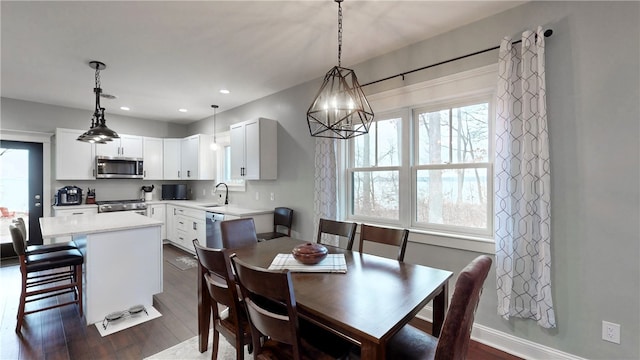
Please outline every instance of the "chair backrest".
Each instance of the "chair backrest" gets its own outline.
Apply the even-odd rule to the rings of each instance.
[[[298,332],[298,319],[296,303],[290,271],[272,271],[250,265],[241,261],[232,255],[233,264],[240,283],[241,291],[250,321],[255,354],[256,359],[261,352],[262,346],[260,339],[266,336],[275,341],[293,346],[293,359],[300,359],[301,347]]]
[[[202,274],[206,281],[210,296],[218,303],[230,307],[232,311],[229,313],[235,315],[239,309],[238,293],[232,271],[230,259],[224,249],[214,249],[201,246],[196,238],[193,243],[199,263],[202,267]],[[217,313],[215,308],[213,312]]]
[[[237,248],[257,243],[258,241],[254,222],[253,218],[242,218],[238,219],[221,221],[220,225],[220,229],[222,244],[223,248]]]
[[[24,219],[22,217],[18,217],[20,218],[17,218],[12,221],[18,228],[21,232],[24,240],[25,242],[25,246],[27,246],[28,242],[28,240],[26,226]]]
[[[326,234],[335,235],[347,238],[347,249],[350,250],[352,249],[357,227],[357,223],[348,222],[344,222],[332,220],[321,218],[319,222],[317,239],[317,243],[322,243],[322,234]]]
[[[363,253],[363,245],[364,241],[369,241],[399,247],[397,259],[399,261],[404,261],[404,258],[407,244],[409,232],[407,229],[395,229],[362,224],[360,230],[359,250]]]
[[[9,227],[12,239],[13,245],[14,250],[18,256],[24,256],[26,249],[26,242],[22,232],[16,223],[10,223]]]
[[[276,207],[274,210],[274,232],[278,232],[278,226],[287,227],[287,236],[291,236],[291,229],[293,217],[293,210],[289,208],[285,207]]]
[[[455,287],[450,306],[447,313],[438,342],[436,349],[435,358],[440,360],[449,359],[465,359],[469,345],[471,330],[473,325],[475,312],[482,292],[482,287],[490,269],[493,260],[488,255],[481,255],[468,264],[460,273],[456,282]]]

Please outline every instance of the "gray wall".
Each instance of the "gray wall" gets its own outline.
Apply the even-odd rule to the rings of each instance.
[[[362,83],[497,45],[503,36],[516,36],[524,30],[540,25],[554,29],[554,35],[546,40],[547,93],[552,169],[552,224],[553,292],[558,328],[544,331],[534,321],[513,319],[507,321],[496,315],[495,273],[490,274],[476,317],[477,323],[501,332],[586,358],[603,359],[640,359],[640,268],[638,260],[640,253],[639,136],[640,2],[531,2],[495,16],[358,65],[354,67]],[[300,237],[313,237],[312,221],[314,140],[309,137],[305,116],[306,110],[321,82],[317,80],[231,110],[221,109],[217,116],[217,131],[226,131],[231,124],[255,117],[266,117],[278,120],[278,181],[248,181],[247,192],[230,194],[233,203],[267,207],[290,205],[296,212],[295,229]],[[88,125],[89,111],[76,116],[75,111],[2,99],[2,128],[21,130],[52,131],[56,127],[83,128]],[[455,249],[410,243],[405,261],[458,271],[478,254]],[[108,124],[122,133],[159,136],[181,136],[211,129],[210,118],[186,127],[161,125],[136,119],[142,126],[128,124],[129,119],[114,118]],[[368,94],[496,62],[497,53],[493,53],[407,76],[404,82],[396,79],[366,88]],[[621,345],[601,341],[601,320],[621,324]],[[275,192],[276,202],[268,201],[269,192]],[[194,182],[193,186],[211,186],[206,182]],[[260,201],[254,201],[255,192],[260,194]],[[69,123],[69,115],[76,119]]]

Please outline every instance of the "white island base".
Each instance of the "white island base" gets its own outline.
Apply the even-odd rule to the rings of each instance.
[[[162,276],[163,268],[161,229],[162,222],[145,216],[128,212],[116,212],[99,214],[44,218],[40,219],[43,237],[57,237],[71,235],[84,254],[83,276],[84,280],[84,314],[87,324],[102,323],[106,315],[114,312],[127,310],[134,305],[142,305],[148,308],[152,307],[154,294],[161,293],[163,288]]]

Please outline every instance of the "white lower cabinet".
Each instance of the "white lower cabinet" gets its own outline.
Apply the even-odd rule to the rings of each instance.
[[[167,214],[167,237],[173,244],[190,252],[195,253],[192,240],[197,239],[202,244],[206,244],[206,230],[205,211],[178,206],[168,205],[167,208],[171,212]]]
[[[90,214],[97,214],[98,212],[97,205],[75,205],[67,207],[53,206],[53,217],[72,216]],[[58,237],[50,239],[43,239],[43,243],[46,244],[68,242],[72,240],[72,236],[65,236],[63,237]]]
[[[147,216],[161,221],[164,223],[161,227],[161,239],[167,239],[166,218],[166,204],[154,204],[152,205],[148,205],[147,210]]]

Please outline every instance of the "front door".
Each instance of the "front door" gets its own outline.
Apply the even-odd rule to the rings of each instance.
[[[0,140],[0,256],[4,258],[16,256],[13,247],[11,236],[9,230],[9,225],[14,218],[23,217],[27,225],[27,237],[30,244],[43,244],[39,222],[39,218],[43,216],[42,202],[43,190],[43,147],[42,143]]]

